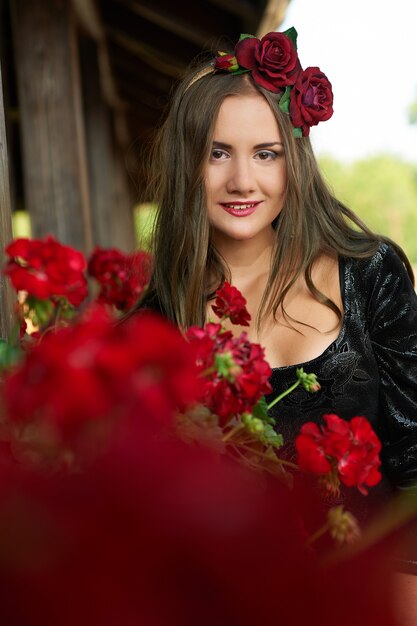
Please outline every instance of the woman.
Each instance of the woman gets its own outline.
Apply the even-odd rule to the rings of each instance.
[[[324,413],[336,413],[346,419],[362,414],[370,420],[383,442],[383,473],[396,485],[405,486],[417,477],[417,300],[413,287],[413,273],[407,257],[397,244],[370,231],[357,216],[332,195],[320,174],[309,140],[310,127],[330,118],[333,112],[332,86],[318,67],[302,70],[296,50],[296,31],[292,29],[283,33],[270,33],[261,40],[244,34],[232,53],[224,53],[190,73],[179,85],[155,146],[153,197],[157,200],[158,212],[155,234],[155,268],[145,305],[160,311],[181,328],[203,323],[210,317],[214,292],[226,278],[245,295],[252,318],[248,333],[250,339],[262,344],[273,371],[271,383],[276,393],[294,383],[296,365],[316,374],[322,389],[312,396],[300,388],[277,407],[277,428],[287,443],[287,453],[292,456],[294,439],[304,421],[320,421]]]

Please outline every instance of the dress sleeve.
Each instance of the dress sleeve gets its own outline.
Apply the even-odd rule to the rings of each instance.
[[[378,427],[383,446],[382,459],[387,475],[397,487],[406,487],[417,480],[417,297],[404,265],[394,250],[384,243],[371,262],[370,273],[367,278],[369,286],[368,316],[370,339],[380,374]]]

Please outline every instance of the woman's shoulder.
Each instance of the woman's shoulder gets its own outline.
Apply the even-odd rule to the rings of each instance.
[[[357,275],[366,281],[377,281],[380,279],[384,280],[398,276],[408,276],[407,269],[398,252],[393,245],[385,241],[381,241],[375,250],[365,257],[361,256],[355,257],[351,256],[343,258],[342,260],[349,270]]]

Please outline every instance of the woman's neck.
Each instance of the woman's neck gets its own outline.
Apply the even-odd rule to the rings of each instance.
[[[243,241],[239,241],[230,239],[226,240],[215,240],[216,248],[226,262],[231,272],[233,283],[238,282],[242,278],[262,274],[269,273],[270,266],[273,249],[273,239],[270,237],[261,242],[257,239]]]

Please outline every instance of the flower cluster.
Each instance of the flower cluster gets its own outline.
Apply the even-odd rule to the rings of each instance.
[[[80,251],[62,244],[50,235],[42,239],[34,239],[20,238],[13,241],[6,249],[9,259],[4,271],[9,277],[19,297],[16,307],[20,338],[24,338],[30,321],[31,341],[35,340],[49,328],[55,328],[66,323],[76,315],[76,308],[80,306],[88,296],[87,269],[89,273],[100,284],[100,290],[96,299],[99,303],[109,305],[124,313],[129,311],[138,301],[149,283],[152,266],[151,256],[147,252],[139,251],[132,254],[125,254],[115,249],[104,249],[97,247],[88,260]],[[0,352],[0,367],[6,368],[16,360],[14,353],[8,348]]]
[[[124,254],[116,249],[103,249],[97,246],[89,259],[88,268],[88,273],[100,283],[99,302],[116,306],[117,310],[126,311],[135,305],[149,283],[151,270],[151,257],[148,253],[141,251],[131,254]]]
[[[322,476],[325,482],[326,487],[330,489],[338,488],[340,482],[349,487],[356,486],[362,494],[367,495],[367,487],[375,486],[381,479],[379,453],[381,449],[381,443],[366,418],[362,417],[355,417],[349,422],[333,414],[323,416],[326,425],[320,427],[311,421],[301,427],[301,433],[296,440],[296,446],[298,454],[298,463],[301,470]]]
[[[203,328],[191,327],[186,334],[196,352],[197,363],[201,372],[205,374],[203,403],[225,423],[233,417],[247,412],[251,413],[254,405],[266,394],[272,390],[269,381],[272,372],[270,367],[264,358],[264,349],[258,344],[251,343],[244,332],[238,337],[234,337],[230,331],[224,331],[221,324],[209,323]]]
[[[235,47],[234,54],[219,52],[219,56],[214,59],[214,69],[221,71],[226,71],[233,74],[239,74],[250,71],[253,79],[260,86],[272,92],[281,94],[279,107],[282,111],[290,115],[296,137],[308,136],[310,132],[310,127],[329,119],[333,113],[333,96],[331,84],[323,72],[317,67],[309,67],[303,71],[297,53],[297,33],[294,27],[284,32],[271,32],[267,34],[260,40],[252,35],[242,34]]]
[[[42,240],[32,240],[25,238],[17,239],[7,246],[6,253],[11,257],[5,269],[5,273],[9,276],[14,287],[18,291],[22,290],[27,292],[34,298],[42,299],[66,297],[72,305],[77,306],[87,297],[88,292],[86,279],[84,273],[86,266],[86,259],[82,253],[60,243],[51,235]]]
[[[5,377],[4,390],[5,403],[11,422],[22,428],[29,426],[49,435],[48,440],[60,447],[62,443],[71,445],[93,426],[112,422],[122,414],[146,415],[172,423],[175,410],[195,400],[199,392],[199,386],[193,352],[179,332],[165,321],[149,314],[132,318],[118,325],[103,308],[97,304],[75,323],[43,336],[41,342],[30,350],[21,366]]]

